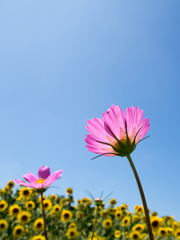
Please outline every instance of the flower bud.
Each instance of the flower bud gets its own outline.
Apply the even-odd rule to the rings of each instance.
[[[44,167],[40,167],[38,171],[38,175],[39,179],[45,179],[49,177],[50,175],[50,168],[46,166],[42,166]]]

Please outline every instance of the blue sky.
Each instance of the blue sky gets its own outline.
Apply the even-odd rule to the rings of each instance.
[[[76,200],[87,196],[85,192],[86,187],[97,198],[104,189],[106,195],[113,191],[112,197],[117,198],[118,204],[127,203],[131,212],[134,206],[142,203],[132,171],[126,158],[114,157],[103,157],[90,162],[90,159],[96,155],[86,150],[84,138],[87,133],[85,127],[89,118],[100,117],[112,104],[121,106],[124,111],[129,106],[137,106],[144,111],[144,117],[150,117],[150,137],[137,146],[136,150],[132,154],[132,158],[139,174],[146,195],[148,206],[152,211],[157,211],[160,216],[171,215],[180,221],[180,211],[179,204],[180,200],[179,187],[180,177],[179,144],[180,128],[179,101],[180,85],[179,81],[180,73],[180,32],[179,25],[180,19],[179,10],[180,4],[179,0],[170,1],[164,0],[155,1],[93,0],[65,1],[28,0],[24,1],[0,1],[0,107],[0,159],[1,163],[0,188],[4,187],[9,179],[21,179],[22,175],[30,171],[36,174],[39,167],[45,165],[51,167],[51,172],[61,169],[65,170],[62,178],[53,185],[59,188],[50,188],[47,193],[65,194],[65,189],[71,186],[74,190],[74,196]]]

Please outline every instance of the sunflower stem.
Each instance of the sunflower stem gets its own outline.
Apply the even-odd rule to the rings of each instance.
[[[127,157],[132,169],[135,176],[136,180],[140,193],[143,204],[144,209],[145,213],[146,219],[149,235],[150,240],[153,240],[153,235],[150,221],[148,207],[147,209],[147,205],[145,197],[141,183],[137,172],[132,160],[130,155],[125,156]]]
[[[46,240],[48,240],[46,228],[46,224],[45,215],[43,201],[43,193],[41,193],[41,197],[42,209],[43,216],[44,222],[44,229]]]
[[[97,222],[98,214],[99,206],[97,206],[97,210],[95,218],[95,220],[93,228],[91,240],[93,240],[95,229]]]

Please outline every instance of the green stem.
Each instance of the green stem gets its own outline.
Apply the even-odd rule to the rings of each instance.
[[[45,215],[43,201],[43,193],[41,193],[41,198],[42,208],[44,223],[44,229],[46,240],[48,240],[46,228],[46,224]]]
[[[145,197],[141,183],[137,172],[132,160],[130,155],[127,155],[127,157],[129,161],[130,164],[135,176],[137,183],[140,193],[143,204],[144,209],[146,218],[147,225],[149,234],[150,240],[153,240],[153,235],[150,221],[148,207],[147,209],[147,205]]]
[[[97,221],[98,214],[99,206],[97,206],[97,210],[95,218],[95,220],[93,228],[91,240],[93,240],[95,229]]]

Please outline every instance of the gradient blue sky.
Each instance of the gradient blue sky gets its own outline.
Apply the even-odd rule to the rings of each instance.
[[[121,106],[123,110],[132,105],[144,110],[144,117],[150,117],[150,137],[138,145],[132,156],[142,182],[149,209],[158,212],[160,216],[171,215],[180,221],[180,195],[179,191],[180,175],[179,139],[180,133],[179,95],[180,91],[180,27],[179,0],[139,1],[112,0],[81,0],[77,1],[59,0],[47,1],[23,0],[13,1],[0,1],[0,135],[0,159],[1,163],[0,188],[4,187],[8,180],[17,178],[21,179],[22,175],[30,171],[36,174],[39,166],[46,165],[50,167],[52,172],[60,169],[64,170],[62,178],[53,185],[59,188],[48,189],[47,194],[51,193],[64,194],[67,187],[73,187],[75,200],[87,196],[84,190],[89,189],[95,197],[99,197],[100,193],[105,189],[105,196],[114,191],[111,197],[117,198],[118,204],[127,203],[131,212],[135,204],[141,204],[141,200],[132,171],[126,158],[114,157],[102,157],[93,161],[89,160],[96,155],[86,150],[84,138],[87,133],[85,127],[88,119],[101,116],[112,104]]]

